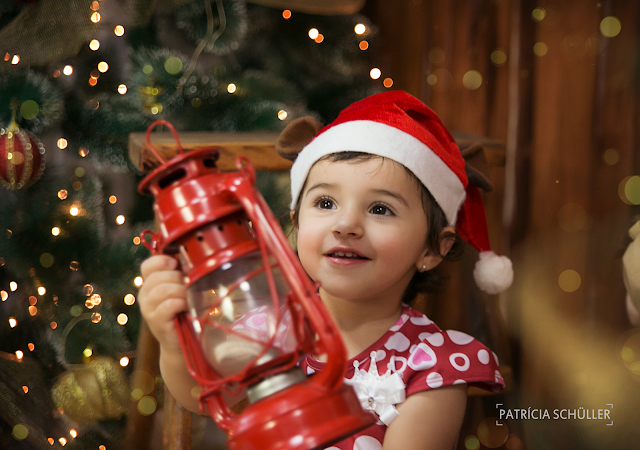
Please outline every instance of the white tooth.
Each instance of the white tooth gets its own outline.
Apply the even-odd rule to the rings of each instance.
[[[355,257],[355,254],[351,252],[347,252],[346,254],[345,252],[345,256],[349,258]]]
[[[339,251],[338,251],[334,253],[334,256],[341,256],[339,257],[345,256],[343,252]]]

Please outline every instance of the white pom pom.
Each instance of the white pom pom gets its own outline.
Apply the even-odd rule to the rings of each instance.
[[[509,288],[513,280],[513,266],[511,260],[505,256],[498,256],[492,251],[484,251],[479,254],[479,259],[475,266],[473,275],[477,285],[481,290],[490,294],[497,294],[502,292]]]

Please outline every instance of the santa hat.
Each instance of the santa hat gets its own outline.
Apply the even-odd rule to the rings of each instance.
[[[474,271],[474,277],[479,288],[488,293],[495,294],[506,290],[511,284],[513,277],[512,262],[506,257],[497,255],[490,249],[485,212],[480,193],[477,187],[469,182],[465,168],[465,161],[458,146],[435,112],[411,95],[402,91],[388,91],[365,98],[350,105],[341,112],[335,121],[320,130],[296,156],[289,148],[285,131],[278,144],[280,151],[296,158],[291,170],[292,210],[296,204],[302,188],[312,166],[321,158],[329,154],[346,151],[355,151],[377,155],[396,161],[409,169],[427,188],[443,211],[449,223],[464,240],[478,250],[480,257]],[[303,119],[302,134],[310,137],[317,131],[308,119]]]

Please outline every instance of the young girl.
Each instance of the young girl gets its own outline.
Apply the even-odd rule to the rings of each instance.
[[[291,170],[292,218],[296,232],[299,259],[311,279],[320,283],[319,294],[340,331],[350,359],[345,381],[353,386],[362,403],[378,420],[376,424],[334,445],[331,449],[350,450],[362,449],[449,450],[455,447],[465,411],[468,383],[498,392],[504,386],[495,354],[469,335],[454,330],[442,331],[430,319],[407,305],[417,293],[430,290],[435,282],[432,271],[443,259],[459,256],[461,241],[456,231],[480,250],[488,250],[484,212],[477,190],[468,187],[465,164],[457,145],[434,112],[414,97],[398,90],[371,96],[346,108],[333,123],[323,129],[299,154]],[[156,255],[144,262],[141,269],[145,282],[139,293],[141,311],[161,346],[160,366],[164,381],[177,400],[192,411],[199,411],[197,402],[190,390],[197,385],[187,372],[172,319],[186,308],[186,291],[174,259]],[[322,370],[324,363],[309,356],[300,365],[309,374]],[[485,281],[481,284],[493,294],[501,287]],[[505,266],[509,273],[511,263],[502,261],[497,267]]]

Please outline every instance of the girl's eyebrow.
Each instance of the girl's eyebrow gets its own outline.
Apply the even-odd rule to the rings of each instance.
[[[305,191],[308,193],[315,189],[323,189],[334,188],[337,186],[333,183],[326,183],[322,182],[314,185]]]
[[[382,195],[386,195],[396,199],[400,202],[407,207],[409,207],[409,203],[405,200],[403,196],[398,193],[397,193],[383,189],[375,189],[371,192]]]

